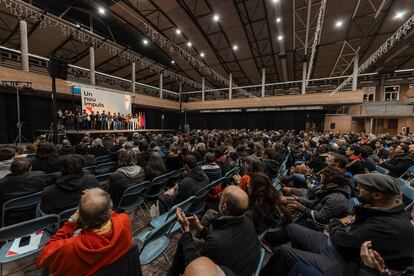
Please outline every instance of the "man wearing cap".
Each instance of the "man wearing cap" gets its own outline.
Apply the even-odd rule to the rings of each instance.
[[[409,153],[409,146],[405,144],[400,144],[402,145],[397,146],[395,150],[395,155],[389,160],[381,164],[381,166],[382,166],[390,171],[390,175],[397,177],[399,177],[406,172],[406,170],[410,167],[414,165],[414,162],[412,158]]]
[[[401,192],[398,184],[392,177],[374,173],[368,173],[354,176],[358,191],[358,197],[361,204],[355,207],[354,213],[340,219],[332,219],[329,225],[329,237],[320,232],[316,232],[291,223],[287,228],[293,248],[283,245],[278,253],[271,258],[262,271],[261,275],[286,275],[290,269],[297,261],[301,261],[307,265],[320,271],[326,275],[357,275],[360,262],[360,247],[366,241],[372,241],[372,249],[378,252],[383,257],[386,266],[393,270],[404,270],[414,259],[414,228],[411,224],[409,217],[404,210],[404,206],[398,199]]]

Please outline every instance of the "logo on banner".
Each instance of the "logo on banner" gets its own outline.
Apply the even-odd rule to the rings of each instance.
[[[97,99],[92,92],[87,91],[89,90],[84,90],[83,93],[83,103],[84,109],[85,109],[90,112],[92,112],[94,107],[103,108],[105,108],[104,104],[101,102],[97,102]]]

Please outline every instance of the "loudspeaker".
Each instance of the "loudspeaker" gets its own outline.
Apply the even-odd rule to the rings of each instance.
[[[49,61],[49,63],[48,70],[51,77],[57,78],[65,80],[67,79],[68,69],[68,63],[62,60],[55,56],[52,56]]]

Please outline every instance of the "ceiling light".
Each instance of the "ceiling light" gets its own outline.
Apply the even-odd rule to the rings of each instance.
[[[104,15],[106,11],[103,7],[99,7],[98,10],[99,14]]]
[[[202,58],[206,56],[205,55],[204,52],[201,52],[200,54],[200,58],[201,56]]]
[[[219,15],[215,14],[214,16],[213,14],[213,21],[218,22],[219,20]]]
[[[189,41],[188,43],[187,41],[187,46],[190,47],[192,47],[192,43]]]
[[[181,34],[181,30],[177,28],[175,32],[176,32],[177,35]]]
[[[341,20],[337,20],[335,24],[336,29],[337,28],[341,28],[343,25],[343,21]]]
[[[147,39],[143,39],[143,41],[142,41],[144,45],[148,45],[149,41]]]
[[[76,26],[75,24],[76,28],[80,28],[80,24],[76,24]]]
[[[281,18],[279,17],[277,17],[276,21],[277,23],[281,22]]]
[[[272,0],[273,3],[278,3],[280,1],[278,0]]]
[[[404,17],[405,13],[405,11],[400,11],[396,12],[396,13],[394,17],[394,19],[402,19]]]
[[[175,64],[175,61],[173,60],[172,59],[171,64]]]
[[[276,38],[280,41],[283,40],[283,36],[281,35],[280,35]]]
[[[232,47],[234,51],[238,50],[238,46],[236,45],[235,45]]]

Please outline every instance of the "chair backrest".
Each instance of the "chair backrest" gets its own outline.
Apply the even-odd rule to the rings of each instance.
[[[224,177],[221,178],[214,181],[209,184],[208,185],[210,190],[213,189],[224,182],[226,178]]]
[[[169,233],[172,227],[175,225],[176,221],[176,216],[174,213],[174,215],[170,217],[167,221],[158,228],[154,228],[148,235],[144,242],[142,249],[141,247],[141,252],[144,250],[145,246],[149,244],[151,242]]]
[[[95,167],[95,173],[98,175],[103,174],[110,173],[114,171],[116,166],[116,162],[110,162],[106,163],[100,164]]]
[[[262,268],[265,256],[265,250],[262,246],[260,249],[259,256],[259,260],[256,270],[253,274],[253,276],[259,276],[260,274],[261,268]]]
[[[0,228],[0,240],[5,241],[25,236],[30,235],[38,231],[41,231],[49,226],[54,225],[57,229],[59,226],[59,215],[53,214],[30,220],[16,224]]]
[[[150,197],[152,198],[157,197],[161,194],[163,193],[163,188],[168,184],[169,180],[169,175],[172,173],[168,173],[157,177],[152,180],[146,192],[146,197]]]
[[[82,169],[83,171],[87,171],[94,174],[95,172],[95,170],[96,166],[94,165],[90,166],[84,167]]]
[[[9,200],[3,204],[2,209],[2,219],[1,226],[3,227],[5,223],[5,219],[8,211],[15,210],[13,211],[28,209],[33,208],[34,210],[40,201],[41,197],[41,191],[36,193],[25,196],[16,198]]]
[[[197,161],[197,166],[202,166],[203,165],[203,161],[199,161],[198,163]]]
[[[73,213],[74,214],[77,209],[77,207],[73,207],[75,208],[68,209],[61,212],[59,214],[60,221],[61,223],[67,221],[70,217]]]
[[[98,175],[97,174],[96,179],[100,184],[109,180],[112,173],[107,173],[105,174]]]
[[[176,212],[177,207],[178,208],[181,208],[182,212],[185,213],[188,211],[192,204],[195,199],[195,196],[191,196],[191,197],[180,203],[175,205],[167,212],[167,217],[166,215],[165,221],[168,221],[169,218],[173,216]]]
[[[351,197],[349,200],[348,204],[349,208],[348,211],[351,212],[352,212],[355,207],[355,206],[359,205],[359,202],[357,198],[355,197]]]
[[[106,155],[104,156],[96,157],[95,160],[96,160],[96,164],[99,164],[111,162],[111,157],[110,155]]]
[[[376,171],[382,174],[388,175],[389,174],[389,170],[385,168],[378,165],[376,165]]]
[[[402,193],[404,197],[412,201],[414,201],[414,188],[409,185],[405,185],[402,189]]]
[[[169,178],[172,179],[177,179],[182,176],[183,172],[184,174],[184,170],[182,167],[182,169],[171,171],[169,174]]]
[[[273,180],[273,184],[274,188],[278,191],[281,191],[282,190],[282,186],[279,178],[277,177]]]
[[[139,183],[127,188],[124,192],[116,209],[117,211],[121,209],[129,209],[135,207],[140,204],[143,200],[143,194],[149,184],[149,181],[146,181]]]
[[[227,179],[229,179],[233,177],[236,173],[236,172],[239,168],[237,166],[235,167],[226,173],[224,177]]]

